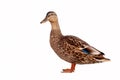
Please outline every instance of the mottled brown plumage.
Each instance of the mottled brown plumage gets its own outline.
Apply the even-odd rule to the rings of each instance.
[[[106,58],[105,59],[103,55],[105,54],[103,53],[91,46],[87,43],[81,39],[77,37],[69,35],[70,36],[66,36],[62,35],[59,25],[57,16],[55,12],[51,11],[49,12],[48,12],[45,18],[41,23],[43,23],[47,21],[49,21],[50,22],[52,27],[50,35],[50,44],[52,48],[59,57],[64,60],[71,63],[71,69],[64,69],[63,72],[73,72],[75,69],[75,65],[78,64],[87,64],[98,63],[110,60]]]

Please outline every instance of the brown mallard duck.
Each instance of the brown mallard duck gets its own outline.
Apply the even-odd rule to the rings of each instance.
[[[62,59],[70,63],[71,63],[71,68],[69,69],[63,69],[63,72],[68,73],[74,72],[76,64],[88,64],[99,63],[111,60],[104,57],[104,53],[98,50],[87,43],[81,39],[77,37],[73,36],[69,35],[71,36],[64,36],[61,32],[60,27],[58,22],[58,18],[56,13],[52,11],[49,11],[46,16],[45,19],[44,19],[39,23],[46,23],[44,22],[48,21],[50,22],[52,27],[50,35],[50,44],[55,53]]]

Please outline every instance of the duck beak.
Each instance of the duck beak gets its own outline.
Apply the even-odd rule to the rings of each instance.
[[[41,24],[46,22],[47,21],[47,17],[40,22]]]

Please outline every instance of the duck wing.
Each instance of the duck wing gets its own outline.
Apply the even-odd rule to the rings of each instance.
[[[74,50],[78,52],[78,51],[85,54],[89,54],[98,55],[102,55],[100,54],[104,55],[104,53],[91,46],[86,42],[79,38],[74,36],[65,36],[60,40],[64,43],[62,44],[66,44],[67,45],[63,47],[66,48],[71,48],[69,49]]]

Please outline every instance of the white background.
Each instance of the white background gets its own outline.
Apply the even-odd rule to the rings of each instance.
[[[120,1],[118,0],[1,0],[0,3],[0,80],[89,80],[87,79],[94,80],[120,80],[120,61],[120,25]],[[59,23],[61,27],[62,33],[65,35],[74,35],[79,37],[86,41],[93,46],[102,51],[106,54],[106,57],[110,58],[112,62],[107,62],[99,64],[85,65],[77,65],[76,67],[76,71],[73,73],[61,73],[62,69],[65,68],[69,68],[70,64],[62,60],[54,53],[49,44],[49,34],[51,29],[51,25],[48,22],[44,24],[40,24],[40,22],[45,16],[48,11],[55,11],[57,14],[59,18]]]

